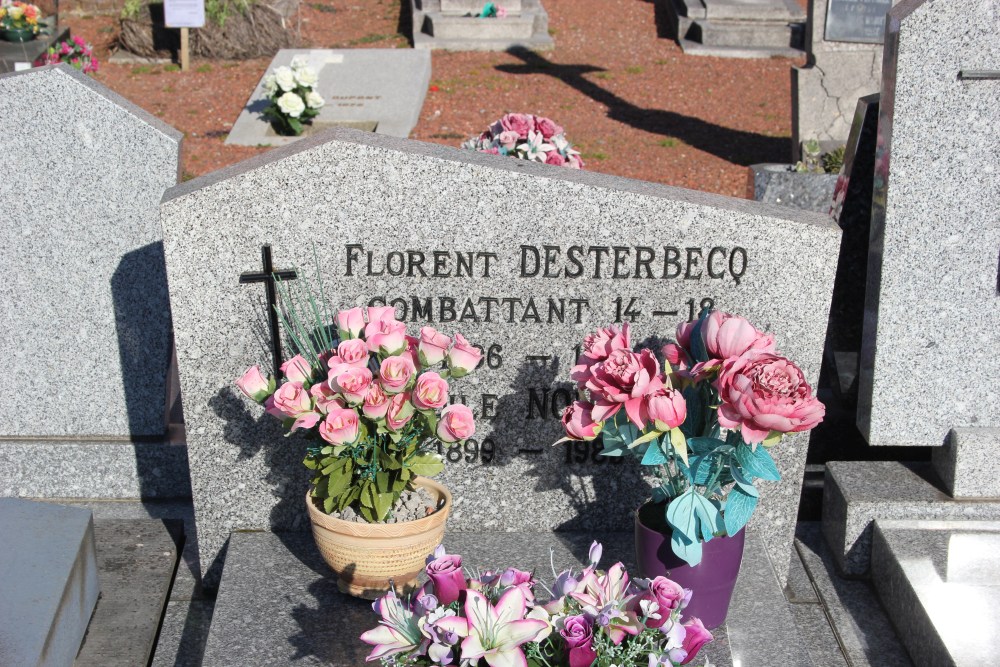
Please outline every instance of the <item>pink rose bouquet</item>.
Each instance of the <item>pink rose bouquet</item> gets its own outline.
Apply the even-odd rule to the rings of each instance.
[[[453,338],[424,326],[419,338],[407,336],[405,325],[395,319],[394,308],[367,308],[355,308],[337,313],[334,328],[319,324],[311,331],[302,331],[303,312],[285,320],[285,327],[299,352],[281,366],[281,385],[254,366],[235,383],[243,394],[264,406],[267,413],[282,420],[289,434],[300,431],[317,444],[309,448],[304,464],[314,472],[311,492],[327,513],[351,508],[371,523],[384,521],[404,490],[411,489],[416,475],[433,476],[445,467],[435,443],[462,443],[476,433],[472,412],[462,404],[449,405],[449,381],[473,371],[480,361],[482,352],[458,333]],[[330,338],[335,327],[340,340]]]
[[[563,128],[550,119],[529,114],[511,113],[494,122],[484,133],[463,143],[462,147],[470,150],[506,156],[558,166],[564,166],[576,169],[582,169],[584,165],[578,151],[574,150],[569,142],[565,137]]]
[[[795,363],[777,353],[774,336],[760,331],[741,316],[706,309],[696,321],[679,324],[675,340],[662,348],[662,361],[650,350],[633,351],[629,326],[604,328],[586,337],[571,376],[577,383],[582,397],[563,410],[564,440],[592,440],[602,436],[605,456],[637,455],[642,464],[655,467],[660,481],[652,500],[664,505],[664,519],[672,531],[671,549],[693,566],[701,561],[702,544],[719,535],[735,535],[744,527],[759,503],[754,478],[776,481],[781,477],[769,451],[786,434],[810,430],[822,421],[825,410]]]
[[[446,554],[442,545],[427,560],[428,581],[412,597],[403,600],[393,590],[372,605],[379,618],[378,625],[362,634],[360,639],[373,647],[366,662],[380,661],[382,665],[446,666],[597,667],[666,667],[692,663],[701,648],[713,638],[698,618],[681,619],[692,593],[663,576],[650,580],[631,580],[621,562],[604,571],[597,569],[601,551],[599,543],[592,545],[589,565],[581,573],[568,570],[555,574],[555,583],[549,588],[536,582],[533,574],[512,568],[501,571],[485,570],[474,575],[463,572],[462,556]],[[551,593],[545,602],[536,593],[536,588]]]

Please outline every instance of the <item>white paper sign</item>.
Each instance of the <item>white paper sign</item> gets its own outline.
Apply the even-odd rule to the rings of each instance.
[[[205,11],[204,0],[164,0],[165,26],[172,28],[202,28],[205,23]]]

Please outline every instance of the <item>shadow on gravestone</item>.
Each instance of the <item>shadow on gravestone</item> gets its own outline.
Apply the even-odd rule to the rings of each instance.
[[[523,61],[522,65],[497,65],[495,69],[510,74],[538,74],[552,76],[608,108],[608,117],[640,130],[678,139],[691,146],[733,163],[745,166],[758,163],[782,161],[789,153],[789,139],[784,137],[770,137],[760,134],[733,129],[667,110],[640,107],[586,79],[583,74],[606,71],[603,67],[583,64],[576,65],[556,63],[535,52],[521,48],[514,48],[507,51]]]

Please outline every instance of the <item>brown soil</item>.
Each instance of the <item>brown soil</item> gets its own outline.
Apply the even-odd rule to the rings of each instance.
[[[432,83],[413,139],[455,146],[507,112],[526,112],[550,117],[566,128],[567,136],[582,152],[589,170],[740,197],[745,196],[747,164],[788,161],[790,153],[790,68],[803,62],[788,59],[734,60],[684,55],[673,41],[660,36],[652,0],[544,0],[557,48],[546,53],[434,52]],[[188,73],[163,65],[111,65],[106,60],[118,26],[117,16],[89,14],[69,3],[62,18],[72,31],[96,45],[101,67],[95,78],[185,133],[182,170],[185,178],[200,175],[268,150],[260,148],[226,146],[222,143],[271,59],[236,61],[195,59]],[[405,0],[305,0],[301,7],[301,43],[313,48],[407,48]]]

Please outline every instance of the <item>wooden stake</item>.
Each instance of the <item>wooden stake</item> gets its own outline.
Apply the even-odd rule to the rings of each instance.
[[[181,43],[180,46],[180,61],[181,71],[185,72],[189,70],[189,28],[183,27],[180,30]]]

